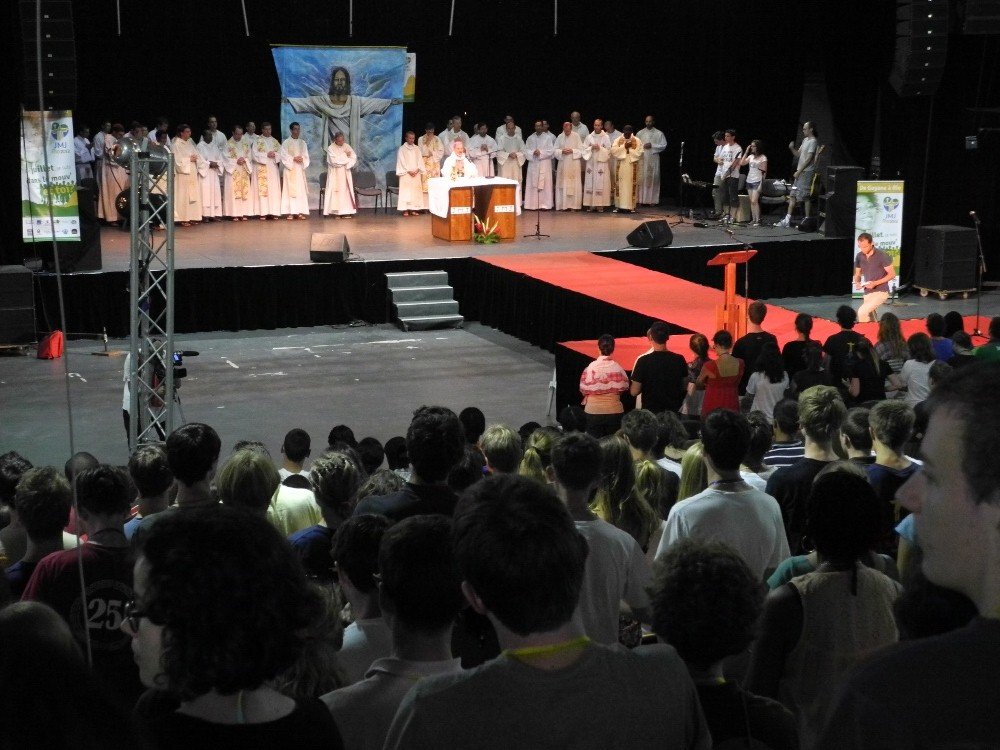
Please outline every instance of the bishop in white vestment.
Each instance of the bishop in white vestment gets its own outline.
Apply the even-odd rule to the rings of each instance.
[[[272,136],[270,123],[264,122],[262,126],[262,133],[251,142],[254,176],[253,184],[258,202],[258,215],[263,218],[278,218],[281,214],[281,180],[280,176],[281,154],[281,144]]]
[[[552,167],[555,148],[555,138],[544,130],[541,120],[535,123],[535,132],[530,135],[525,144],[525,154],[528,165],[525,183],[524,198],[524,207],[529,210],[544,209],[551,209],[553,205],[553,171]]]
[[[611,204],[611,142],[607,134],[603,132],[603,123],[599,119],[594,122],[594,129],[584,141],[583,156],[585,163],[585,169],[583,193],[583,206],[590,210],[596,209],[601,212]]]
[[[235,221],[244,220],[256,214],[251,186],[252,155],[249,142],[243,139],[243,131],[241,126],[235,126],[232,138],[226,144],[224,195],[223,199],[223,214]]]
[[[664,133],[655,127],[655,122],[653,116],[646,116],[645,121],[645,127],[636,134],[643,143],[644,154],[637,201],[639,205],[659,205],[660,189],[660,154],[666,149],[667,141]]]
[[[446,158],[442,168],[442,176],[453,180],[457,180],[465,178],[475,178],[479,176],[476,166],[468,157],[464,144],[459,140],[452,142],[452,153]]]
[[[283,167],[280,210],[282,215],[287,215],[287,219],[298,218],[305,219],[309,213],[308,191],[306,173],[310,163],[308,147],[306,141],[300,137],[300,124],[294,121],[290,127],[290,136],[281,143],[281,162]]]
[[[399,189],[397,205],[397,210],[401,212],[403,216],[409,216],[427,208],[427,196],[423,191],[422,178],[426,170],[421,150],[415,143],[415,132],[407,131],[404,144],[400,146],[397,153],[396,174],[399,179]]]
[[[581,168],[583,152],[583,143],[579,135],[573,131],[571,122],[566,122],[563,126],[563,132],[556,138],[554,154],[558,162],[555,184],[555,204],[556,210],[578,210],[582,205],[582,191]]]
[[[323,215],[336,215],[341,218],[353,216],[357,210],[354,192],[352,170],[357,162],[357,156],[354,150],[346,144],[343,134],[338,133],[326,150],[327,174]]]

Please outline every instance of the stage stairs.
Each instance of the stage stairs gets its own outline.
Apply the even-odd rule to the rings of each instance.
[[[447,271],[387,273],[387,303],[390,307],[389,317],[405,331],[445,328],[460,328],[464,322],[464,317],[459,312],[458,302],[454,298],[453,288],[449,285]]]

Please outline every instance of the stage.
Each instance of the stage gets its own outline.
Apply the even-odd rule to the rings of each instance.
[[[484,302],[496,296],[482,287],[488,271],[475,259],[495,256],[587,251],[609,254],[622,261],[711,286],[721,286],[721,272],[704,264],[720,250],[751,244],[760,250],[750,273],[750,296],[767,297],[837,293],[850,273],[852,241],[772,227],[735,228],[735,239],[715,225],[695,227],[687,220],[672,227],[674,239],[668,248],[647,249],[627,248],[626,236],[644,220],[665,219],[675,224],[678,215],[663,209],[649,209],[629,214],[540,211],[542,239],[523,238],[487,246],[441,241],[430,236],[430,216],[408,217],[364,209],[353,219],[324,218],[314,213],[308,220],[224,221],[177,228],[175,244],[175,330],[179,333],[221,330],[235,331],[343,324],[358,320],[379,323],[387,321],[385,273],[408,271],[446,270],[465,319],[487,322],[496,312]],[[101,229],[103,270],[63,275],[68,334],[126,336],[128,331],[128,233],[114,226]],[[351,248],[350,262],[338,264],[310,264],[309,247],[313,233],[344,233]],[[51,274],[36,273],[36,315],[39,332],[57,328],[56,278]],[[519,217],[518,235],[532,234],[536,214],[526,211]],[[564,330],[537,344],[552,351],[556,341],[577,336]]]

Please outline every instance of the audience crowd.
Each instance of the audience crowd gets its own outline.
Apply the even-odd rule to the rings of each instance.
[[[171,748],[180,746],[335,748],[823,748],[1000,747],[1000,575],[1000,317],[990,322],[990,342],[975,349],[955,315],[927,320],[927,331],[903,339],[895,316],[883,314],[876,343],[858,334],[850,307],[837,311],[841,330],[822,343],[811,340],[812,319],[801,314],[783,351],[765,327],[766,305],[753,303],[746,336],[716,335],[691,337],[692,362],[666,350],[670,327],[658,322],[649,329],[650,349],[626,372],[608,334],[580,381],[584,404],[563,409],[557,426],[491,424],[479,408],[419,407],[404,437],[357,439],[349,425],[335,425],[318,451],[302,428],[287,431],[277,461],[262,443],[242,439],[226,451],[212,426],[188,422],[159,443],[137,447],[125,468],[77,452],[60,471],[12,451],[0,457],[0,697],[8,711],[0,733],[1,747]]]

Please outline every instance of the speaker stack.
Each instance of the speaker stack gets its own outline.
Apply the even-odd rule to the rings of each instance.
[[[76,105],[77,91],[77,73],[75,39],[71,2],[63,0],[22,0],[19,4],[25,73],[22,102],[26,111],[37,111],[42,109],[42,104],[39,100],[39,60],[41,63],[41,85],[45,110],[71,109]],[[40,32],[41,39],[40,56],[37,41]],[[40,25],[38,11],[40,5]]]
[[[925,297],[929,292],[937,293],[943,300],[949,294],[958,292],[967,293],[976,289],[976,266],[978,255],[977,233],[973,228],[950,225],[918,227],[916,243],[914,284]]]
[[[905,0],[896,4],[896,39],[894,61],[888,80],[900,97],[929,96],[936,92],[944,72],[948,46],[949,16],[949,0]]]
[[[36,340],[33,297],[33,275],[25,266],[0,266],[0,345],[18,345],[32,343]]]
[[[660,248],[669,246],[673,239],[672,230],[666,220],[654,220],[644,222],[626,236],[629,246],[645,248]]]
[[[858,181],[864,178],[864,168],[855,166],[831,166],[827,168],[826,184],[827,192],[824,196],[825,202],[825,219],[822,230],[826,236],[853,236],[855,228],[855,219]]]

